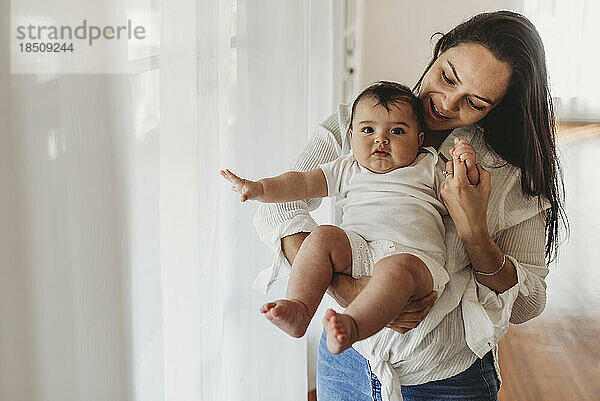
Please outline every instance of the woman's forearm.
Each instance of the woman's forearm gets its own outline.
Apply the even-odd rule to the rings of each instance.
[[[494,242],[486,231],[478,235],[474,236],[469,239],[462,239],[474,270],[490,273],[497,271],[504,259],[504,254]],[[498,273],[491,276],[475,273],[477,281],[498,293],[505,291],[517,284],[517,278],[516,269],[512,262],[507,258],[503,267]]]
[[[498,271],[504,260],[504,255],[502,251],[490,237],[487,224],[487,207],[491,191],[491,174],[478,163],[476,165],[480,178],[479,185],[470,185],[467,176],[467,165],[455,156],[446,163],[446,170],[451,172],[444,184],[441,191],[441,196],[455,225],[457,233],[466,248],[473,269],[487,273],[498,272],[493,275],[475,274],[477,281],[498,293],[503,292],[517,284],[517,276],[515,267],[507,258],[503,267]],[[455,145],[460,141],[455,140]]]

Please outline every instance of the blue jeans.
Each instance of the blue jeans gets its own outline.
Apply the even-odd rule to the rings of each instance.
[[[331,354],[326,347],[325,336],[323,331],[319,347],[317,366],[317,400],[322,401],[381,401],[381,384],[371,371],[367,360],[356,351],[351,348],[338,355]],[[407,386],[402,386],[401,390],[404,401],[452,401],[457,400],[480,401],[498,401],[497,396],[499,385],[494,368],[493,354],[490,352],[481,359],[477,359],[467,370],[452,377],[419,385]]]

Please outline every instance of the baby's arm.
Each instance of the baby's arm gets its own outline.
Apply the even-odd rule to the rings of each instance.
[[[242,202],[251,199],[257,200],[264,203],[273,203],[294,201],[306,199],[326,197],[328,193],[326,178],[322,170],[318,168],[307,172],[290,171],[275,177],[261,179],[257,181],[252,181],[240,178],[228,170],[221,170],[221,175],[226,179],[232,183],[232,190],[240,193]]]
[[[450,152],[454,157],[458,158],[466,164],[467,170],[467,177],[471,185],[475,185],[479,184],[479,173],[476,167],[476,155],[474,149],[468,142],[466,139],[461,139],[455,138],[454,142],[454,146]]]

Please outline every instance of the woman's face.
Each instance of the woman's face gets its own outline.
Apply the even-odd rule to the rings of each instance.
[[[423,102],[425,124],[429,130],[434,131],[448,130],[470,125],[480,120],[501,101],[507,89],[511,73],[510,66],[506,63],[498,60],[482,45],[470,43],[464,43],[451,48],[441,53],[424,77],[419,94],[419,99]]]

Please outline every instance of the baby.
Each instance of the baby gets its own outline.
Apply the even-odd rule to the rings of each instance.
[[[263,202],[282,202],[337,195],[344,214],[341,227],[326,225],[317,227],[304,241],[293,263],[288,284],[286,298],[262,305],[261,312],[274,324],[293,337],[302,337],[335,273],[344,273],[355,277],[372,276],[368,284],[340,315],[329,308],[324,319],[328,350],[337,355],[357,341],[370,337],[386,326],[413,299],[424,297],[433,290],[441,291],[448,280],[445,263],[444,227],[441,216],[447,212],[439,197],[441,186],[441,161],[433,148],[421,148],[424,137],[420,102],[406,86],[392,82],[380,81],[365,89],[356,99],[353,105],[349,130],[353,152],[308,172],[291,171],[275,177],[252,181],[240,178],[226,169],[220,174],[233,184],[232,190],[240,193],[242,202],[253,199]],[[468,144],[452,155],[475,167],[474,151]],[[470,184],[477,184],[480,176],[473,166],[468,172]]]

